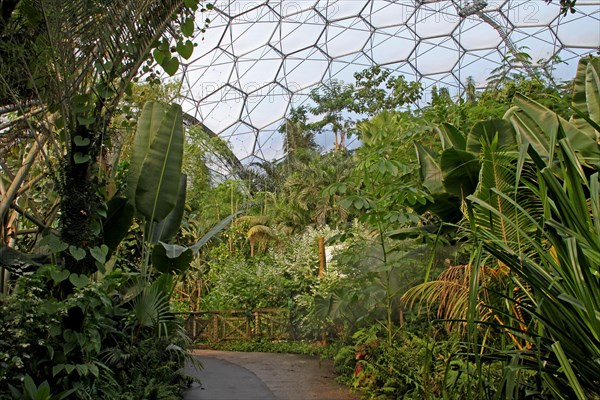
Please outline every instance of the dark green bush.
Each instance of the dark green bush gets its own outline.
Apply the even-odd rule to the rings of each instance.
[[[158,335],[155,330],[137,324],[131,302],[122,302],[119,288],[126,279],[118,273],[104,277],[101,282],[92,282],[72,288],[67,295],[62,289],[58,266],[45,266],[34,274],[20,278],[11,294],[0,299],[0,398],[63,398],[57,393],[80,399],[179,399],[182,389],[189,380],[180,374],[186,355],[187,338],[174,318],[168,336]]]

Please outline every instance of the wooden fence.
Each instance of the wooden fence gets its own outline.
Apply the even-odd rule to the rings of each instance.
[[[288,309],[259,309],[250,311],[238,310],[205,311],[195,312],[177,313],[185,318],[185,328],[189,336],[194,340],[208,340],[212,341],[235,340],[249,340],[259,338],[265,338],[276,340],[289,338],[290,327]]]

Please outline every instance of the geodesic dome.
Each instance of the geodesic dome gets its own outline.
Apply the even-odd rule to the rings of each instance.
[[[353,74],[377,64],[405,77],[408,81],[420,81],[426,90],[434,85],[448,88],[451,94],[460,95],[467,77],[472,77],[477,87],[484,87],[491,71],[500,66],[508,56],[524,49],[534,61],[558,56],[564,63],[557,64],[556,75],[563,79],[572,79],[579,56],[600,50],[600,1],[578,0],[575,14],[561,15],[558,0],[549,5],[543,0],[334,0],[242,1],[215,1],[213,10],[202,16],[211,20],[209,30],[196,39],[199,44],[189,62],[184,65],[184,110],[229,143],[238,159],[245,163],[276,159],[283,155],[283,139],[277,131],[289,109],[306,103],[311,89],[331,79],[354,82]]]

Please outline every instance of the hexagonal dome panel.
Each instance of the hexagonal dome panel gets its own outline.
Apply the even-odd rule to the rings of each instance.
[[[236,156],[245,163],[275,159],[283,155],[282,140],[277,131],[290,107],[309,103],[309,91],[332,78],[352,82],[354,73],[374,65],[380,65],[396,74],[404,74],[407,80],[421,82],[425,89],[425,102],[431,86],[446,86],[452,95],[460,95],[467,77],[472,77],[478,87],[484,87],[491,72],[513,53],[526,50],[535,61],[557,56],[564,62],[556,65],[555,73],[562,79],[570,79],[575,71],[575,64],[580,56],[600,51],[600,6],[596,0],[578,0],[575,14],[561,15],[558,0],[548,5],[544,0],[304,0],[217,0],[212,11],[198,16],[199,22],[210,17],[211,23],[207,31],[196,38],[197,46],[190,61],[185,62],[184,109],[230,143]]]

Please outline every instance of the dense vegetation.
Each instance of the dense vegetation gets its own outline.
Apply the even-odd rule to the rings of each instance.
[[[313,91],[314,108],[294,110],[280,131],[285,135],[287,157],[279,162],[254,165],[234,178],[190,192],[211,206],[187,211],[189,226],[201,221],[215,221],[243,210],[244,216],[235,217],[225,237],[203,250],[179,288],[179,299],[198,311],[282,307],[290,310],[294,338],[329,344],[324,353],[333,356],[342,379],[370,398],[597,398],[598,312],[597,230],[598,148],[598,59],[582,59],[575,81],[557,88],[547,68],[531,79],[515,68],[500,67],[488,88],[463,99],[453,100],[443,88],[433,92],[432,102],[417,110],[398,110],[421,96],[420,89],[383,73],[378,67],[356,75],[362,91],[337,81],[321,93]],[[220,348],[279,351],[287,345],[259,341],[253,344],[218,344]],[[318,152],[314,137],[331,128],[336,139],[331,153]],[[329,257],[325,274],[319,277],[319,238],[325,238]],[[356,104],[369,104],[372,116],[353,122],[346,111],[355,111]],[[352,152],[343,148],[347,135],[358,135],[362,145]],[[406,91],[406,96],[388,95],[379,85]],[[289,351],[314,352],[315,347],[288,345]],[[317,122],[308,122],[310,114],[316,115]]]
[[[158,65],[172,76],[193,50],[194,12],[202,10],[197,1],[71,1],[2,2],[0,108],[1,201],[0,262],[0,398],[31,399],[177,399],[188,380],[180,373],[189,342],[174,311],[287,308],[295,344],[243,343],[247,349],[326,353],[333,358],[342,379],[368,398],[600,398],[600,186],[598,171],[600,164],[600,59],[582,58],[574,82],[558,87],[552,76],[552,60],[537,62],[534,76],[527,54],[519,53],[495,71],[486,90],[477,91],[469,80],[462,98],[453,98],[445,88],[435,89],[426,105],[420,85],[376,67],[356,74],[356,83],[332,82],[310,93],[314,106],[292,110],[283,125],[285,159],[242,166],[225,143],[189,120],[184,128],[182,108],[171,102],[179,95],[177,82],[161,83],[153,72]],[[333,150],[325,153],[317,146],[317,136],[328,132],[334,137]],[[362,145],[351,151],[345,147],[349,136],[357,137]],[[319,256],[319,246],[326,254],[326,268]],[[232,167],[227,177],[214,172]],[[136,81],[145,72],[146,83]]]
[[[172,76],[180,62],[171,52],[170,43],[176,41],[174,52],[187,59],[195,46],[189,39],[195,30],[195,13],[200,11],[199,1],[34,1],[2,2],[2,24],[0,28],[0,77],[1,140],[0,265],[1,290],[0,305],[0,398],[31,399],[79,398],[84,399],[177,399],[188,380],[181,374],[188,340],[179,322],[170,311],[169,299],[176,282],[175,269],[159,242],[177,234],[186,190],[178,190],[185,178],[181,173],[184,137],[181,107],[150,100],[164,99],[171,90],[155,91],[152,97],[134,86],[140,73],[146,73],[148,81],[157,83],[156,63]],[[126,175],[121,167],[121,156],[126,152],[129,167]]]

